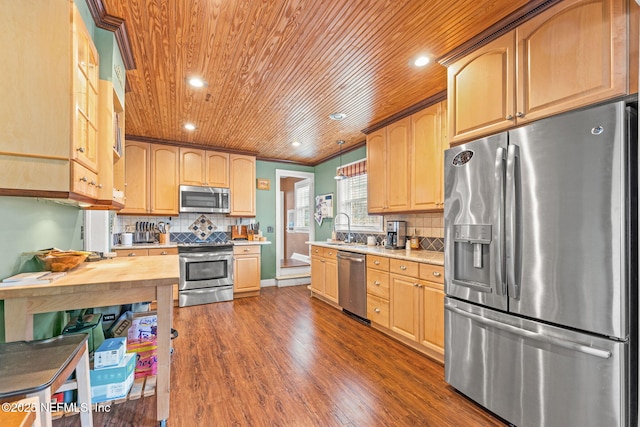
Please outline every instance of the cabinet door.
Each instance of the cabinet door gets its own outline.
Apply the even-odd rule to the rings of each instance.
[[[422,310],[421,321],[422,325],[421,344],[427,347],[442,353],[444,350],[444,295],[442,285],[428,282],[421,282],[422,286]]]
[[[229,187],[229,153],[222,153],[211,151],[206,151],[206,175],[205,185],[216,187],[227,188]]]
[[[180,164],[180,184],[185,185],[200,186],[205,184],[205,150],[185,148],[179,148]]]
[[[390,289],[391,293],[390,302],[391,307],[390,320],[390,328],[395,332],[407,338],[417,342],[419,341],[419,298],[418,294],[419,290],[417,280],[410,277],[391,274],[390,277]]]
[[[128,141],[125,142],[125,207],[121,213],[148,213],[149,209],[149,166],[150,144]]]
[[[569,0],[564,1],[526,22],[516,29],[518,48],[518,91],[517,100],[518,123],[525,122],[569,110],[626,93],[626,79],[628,68],[626,61],[625,2],[621,0]]]
[[[251,217],[255,216],[255,156],[229,155],[230,167],[231,211],[229,216]]]
[[[324,268],[324,280],[325,278],[324,287],[324,294],[326,298],[338,304],[338,282],[337,261],[334,259],[325,259]]]
[[[173,215],[178,215],[178,194],[179,180],[178,167],[179,149],[176,147],[152,144],[150,158],[150,179],[151,195],[150,204],[151,206],[150,213],[156,214]]]
[[[452,64],[448,69],[449,139],[450,143],[466,140],[493,133],[506,129],[514,124],[515,86],[515,31],[511,31]]]
[[[72,158],[92,171],[97,173],[98,139],[98,55],[90,35],[85,26],[77,7],[73,7],[73,52],[74,56],[73,71],[73,81],[74,107],[73,118],[74,128]]]
[[[251,291],[255,291],[260,289],[260,255],[250,255],[246,256],[236,256],[234,259],[234,292]]]
[[[410,150],[411,119],[408,117],[392,124],[387,127],[387,149],[386,153],[387,177],[387,211],[406,211],[410,209],[410,192],[409,187],[410,165],[410,160],[409,156]]]
[[[311,259],[311,289],[315,292],[324,295],[325,291],[325,276],[324,259],[320,257],[312,256]]]
[[[387,177],[386,154],[386,127],[367,136],[366,151],[367,149],[367,165],[368,195],[367,200],[369,213],[383,213],[386,207]]]
[[[441,104],[436,104],[421,111],[411,116],[412,130],[411,157],[411,210],[429,210],[442,209],[442,197],[443,153],[441,141]]]

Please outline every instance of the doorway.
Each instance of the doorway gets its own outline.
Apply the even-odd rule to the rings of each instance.
[[[305,284],[310,283],[310,270],[309,245],[305,242],[314,240],[315,234],[315,229],[313,221],[314,191],[314,173],[276,169],[276,282],[279,287]]]

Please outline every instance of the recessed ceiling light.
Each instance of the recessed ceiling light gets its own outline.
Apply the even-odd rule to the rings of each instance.
[[[189,131],[192,131],[196,129],[196,126],[192,123],[185,123],[184,126],[185,129]]]
[[[294,147],[298,147],[302,144],[298,141],[294,141],[290,144]]]
[[[347,117],[346,114],[338,112],[336,112],[331,114],[330,113],[329,118],[332,120],[340,121],[345,119]]]
[[[187,80],[189,84],[193,87],[200,88],[204,86],[205,86],[205,81],[200,78],[196,77],[192,77]]]
[[[427,65],[430,61],[429,57],[425,55],[420,55],[422,56],[418,56],[414,61],[414,65],[418,67],[421,67]]]

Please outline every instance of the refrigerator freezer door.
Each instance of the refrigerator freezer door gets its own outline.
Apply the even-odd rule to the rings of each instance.
[[[447,298],[445,304],[445,381],[475,401],[517,426],[626,426],[631,422],[627,407],[630,372],[625,372],[629,343],[610,340],[547,325]]]
[[[628,285],[625,270],[625,157],[624,103],[619,102],[550,118],[509,132],[505,217],[507,273],[509,294],[509,311],[529,317],[621,339],[628,337],[627,314]]]
[[[449,149],[445,154],[445,291],[449,295],[503,310],[507,310],[507,297],[504,264],[504,237],[503,226],[504,186],[506,166],[507,134],[503,133]]]

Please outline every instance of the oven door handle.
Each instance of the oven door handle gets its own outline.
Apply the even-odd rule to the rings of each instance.
[[[232,259],[233,255],[232,253],[217,253],[213,254],[204,252],[202,253],[195,253],[181,254],[180,257],[181,258],[188,262],[193,261],[208,261],[225,260]]]

